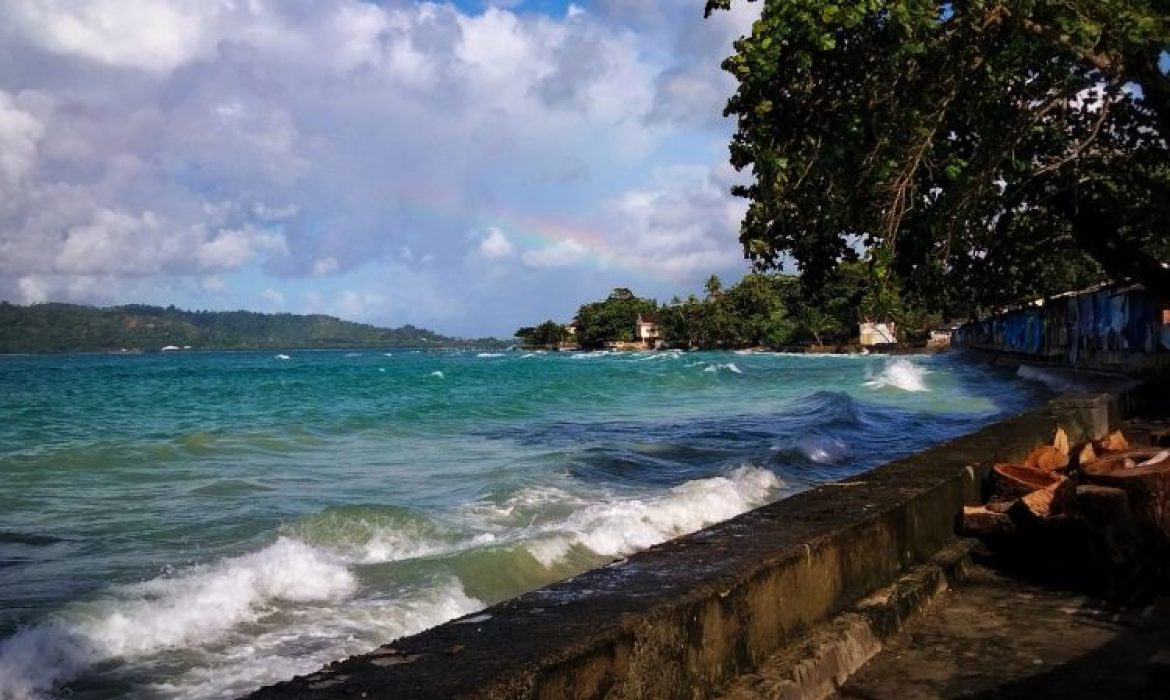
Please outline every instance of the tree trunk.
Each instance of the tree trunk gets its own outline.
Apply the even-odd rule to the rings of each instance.
[[[1109,275],[1122,278],[1132,278],[1142,283],[1148,291],[1165,298],[1170,297],[1170,269],[1166,263],[1155,258],[1131,240],[1126,239],[1118,233],[1118,227],[1123,218],[1102,202],[1100,197],[1088,197],[1079,202],[1076,191],[1066,190],[1054,196],[1053,201],[1057,207],[1065,213],[1071,223],[1072,235],[1079,245],[1104,268]]]
[[[1158,455],[1161,451],[1155,448],[1144,448],[1106,456],[1082,467],[1085,479],[1092,484],[1120,489],[1127,494],[1129,507],[1140,526],[1148,532],[1161,538],[1164,543],[1170,543],[1170,457],[1146,466],[1133,466]]]

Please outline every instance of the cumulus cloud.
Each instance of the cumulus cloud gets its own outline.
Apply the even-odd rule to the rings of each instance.
[[[0,299],[150,302],[160,290],[194,307],[210,293],[229,305],[248,305],[240,295],[258,284],[231,285],[233,274],[248,274],[286,292],[289,310],[353,311],[375,321],[428,323],[442,317],[473,333],[509,328],[524,318],[491,319],[486,310],[488,266],[520,275],[490,292],[504,296],[501,313],[524,315],[536,303],[561,303],[617,280],[617,270],[596,270],[583,244],[569,239],[532,249],[482,222],[557,218],[597,230],[615,256],[651,256],[666,269],[688,274],[736,247],[726,203],[707,190],[718,182],[694,173],[674,184],[653,173],[678,165],[672,153],[711,152],[711,162],[722,160],[729,127],[717,117],[730,85],[717,66],[733,37],[750,23],[750,11],[738,9],[703,22],[700,8],[682,0],[605,2],[552,15],[497,1],[472,12],[451,4],[379,4],[348,0],[309,3],[160,0],[0,0],[0,228]],[[561,270],[557,289],[545,295],[531,293],[547,269]],[[468,230],[484,231],[471,255],[500,263],[477,267],[468,260]],[[335,285],[306,296],[310,284]]]
[[[336,257],[332,256],[328,256],[314,261],[313,266],[313,275],[318,277],[322,276],[326,276],[336,272],[340,269],[340,265]]]
[[[206,44],[205,25],[230,7],[229,3],[216,1],[183,3],[146,0],[95,0],[83,3],[60,2],[53,0],[20,0],[4,3],[0,8],[0,17],[10,36],[19,37],[46,51],[72,56],[111,66],[132,68],[150,72],[167,72],[189,60]]]
[[[576,266],[583,262],[588,253],[588,249],[582,244],[573,240],[564,240],[542,248],[527,251],[521,255],[522,262],[529,267],[544,268],[560,268]]]
[[[638,263],[667,275],[682,278],[743,267],[743,257],[735,233],[746,209],[745,201],[729,195],[730,185],[740,177],[727,166],[708,168],[693,166],[676,166],[656,170],[649,187],[632,188],[604,204],[626,243],[622,256],[630,265]]]
[[[25,176],[36,162],[38,144],[44,133],[44,127],[34,115],[21,109],[10,95],[0,88],[0,179],[14,184]]]
[[[503,231],[496,227],[493,227],[488,229],[488,235],[481,240],[478,247],[478,252],[483,258],[491,260],[496,260],[510,257],[514,255],[516,250],[515,246],[508,238]]]

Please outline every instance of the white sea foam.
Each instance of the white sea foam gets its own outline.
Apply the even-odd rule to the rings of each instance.
[[[383,353],[383,356],[388,357],[393,357],[394,355],[393,353],[387,352],[388,353]]]
[[[817,437],[805,437],[797,441],[797,448],[810,460],[819,464],[832,464],[840,462],[849,456],[850,452],[846,443],[839,438]]]
[[[673,349],[671,350],[666,350],[645,354],[638,358],[639,361],[667,361],[680,359],[682,355],[682,350]]]
[[[363,564],[385,563],[441,554],[447,554],[490,544],[497,540],[493,533],[481,533],[469,538],[454,542],[448,542],[420,537],[410,531],[396,530],[378,530],[366,541],[347,547],[340,555],[348,561]]]
[[[493,358],[504,357],[506,353],[491,353],[483,352],[476,355],[477,358]]]
[[[283,353],[280,353],[276,355],[275,354],[274,359],[281,360],[289,360],[292,358],[288,355]]]
[[[535,353],[526,353],[522,355],[521,354],[521,359],[531,358],[536,356]]]
[[[771,471],[755,467],[742,467],[725,476],[689,481],[657,496],[641,499],[633,498],[591,503],[575,510],[564,519],[534,528],[533,538],[525,544],[530,553],[546,567],[550,567],[567,555],[573,546],[583,546],[600,555],[611,556],[626,555],[734,516],[768,502],[782,484]]]
[[[437,370],[430,373],[430,376],[436,377],[442,379],[446,378],[443,372],[439,370]]]
[[[93,665],[111,659],[141,657],[169,649],[194,647],[219,641],[235,626],[259,620],[281,601],[300,603],[345,599],[356,590],[356,580],[342,564],[301,542],[283,537],[260,551],[208,565],[196,566],[174,577],[163,577],[111,590],[109,595],[86,605],[77,605],[38,627],[26,628],[0,643],[0,698],[35,698]]]
[[[729,371],[736,374],[742,374],[742,371],[733,363],[713,363],[708,365],[704,368],[704,372],[712,373],[716,373],[720,371]]]
[[[215,697],[236,697],[260,686],[314,671],[331,661],[368,651],[382,643],[427,629],[441,623],[483,609],[483,602],[467,596],[457,579],[444,579],[420,589],[401,591],[393,596],[347,600],[339,603],[326,603],[295,611],[289,623],[254,635],[240,637],[221,647],[201,650],[200,663],[166,683],[152,686],[151,690],[165,697],[188,699]]]
[[[910,360],[903,358],[898,358],[887,361],[882,371],[865,382],[865,386],[877,389],[889,387],[895,388],[910,392],[924,392],[930,390],[927,384],[926,377],[928,370]]]
[[[573,359],[596,359],[612,355],[619,354],[612,351],[604,350],[602,351],[594,351],[576,352],[569,356]]]

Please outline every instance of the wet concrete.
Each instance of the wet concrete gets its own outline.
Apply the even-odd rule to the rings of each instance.
[[[1050,439],[1056,422],[1051,412],[1039,409],[841,482],[825,485],[576,577],[330,666],[320,672],[256,691],[254,699],[352,697],[412,699],[419,698],[629,699],[714,697],[734,679],[759,668],[779,650],[954,542],[953,522],[962,505],[979,501],[982,478],[993,463],[1021,458],[1033,447]]]
[[[1170,698],[1170,599],[1156,599],[1137,606],[1116,607],[1060,584],[1062,577],[1042,576],[1001,565],[992,558],[968,569],[964,581],[940,596],[939,600],[884,644],[884,649],[829,697],[835,700],[928,700],[960,698],[975,700],[1043,699],[1080,700],[1150,700]]]

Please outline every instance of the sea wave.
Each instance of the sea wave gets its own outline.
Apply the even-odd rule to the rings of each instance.
[[[742,374],[742,372],[735,363],[710,363],[705,366],[703,371],[707,373],[717,373],[721,371],[727,371],[736,374]]]
[[[582,546],[594,554],[608,556],[627,555],[731,517],[769,502],[783,485],[771,471],[753,466],[743,466],[723,476],[689,481],[656,496],[599,500],[583,503],[571,496],[578,504],[566,517],[530,528],[524,546],[544,567],[552,567],[566,557],[574,547]],[[544,489],[536,499],[556,500],[557,492]]]
[[[877,374],[872,376],[865,382],[865,386],[877,389],[886,388],[893,388],[911,392],[922,392],[931,391],[925,378],[930,371],[911,360],[903,358],[895,358],[886,362],[882,370]]]
[[[75,606],[44,624],[23,629],[0,643],[0,698],[35,698],[92,666],[111,659],[136,657],[218,641],[235,625],[255,621],[271,611],[277,602],[301,603],[340,600],[353,594],[357,581],[343,565],[322,552],[296,540],[282,538],[257,552],[191,568],[176,576],[166,576],[111,590],[109,595],[87,604]]]
[[[490,532],[470,532],[413,510],[392,506],[336,506],[305,517],[284,529],[286,534],[328,553],[347,563],[364,564],[385,563],[454,552],[492,543],[496,536]]]

